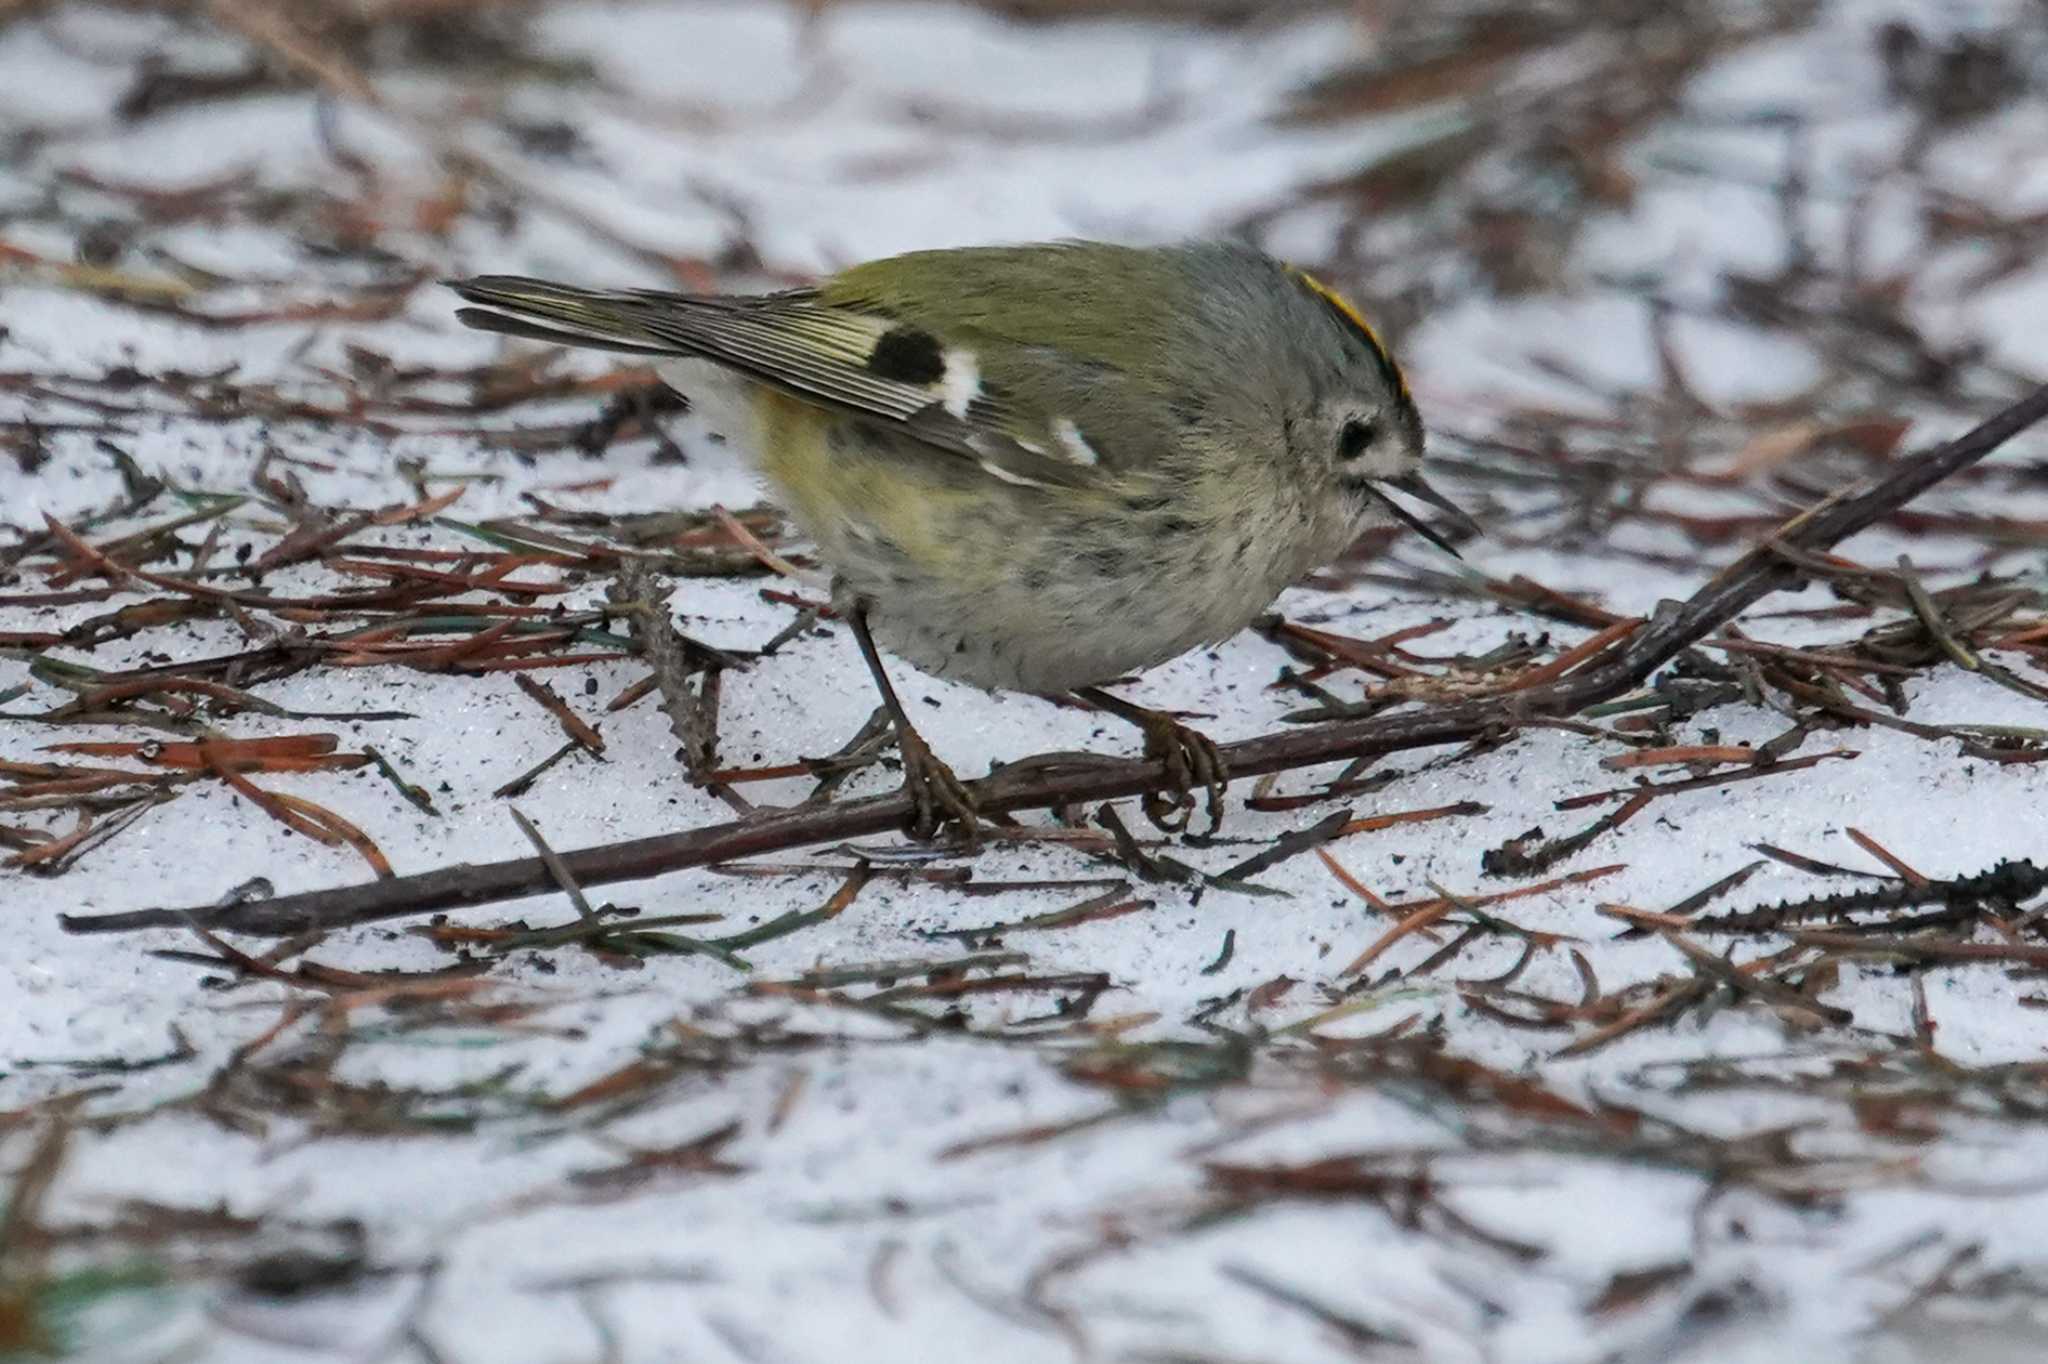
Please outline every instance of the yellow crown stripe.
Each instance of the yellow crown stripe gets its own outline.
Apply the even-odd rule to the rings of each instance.
[[[1390,376],[1399,395],[1404,398],[1409,396],[1404,375],[1377,333],[1355,306],[1340,294],[1306,271],[1290,266],[1289,271],[1297,281],[1320,298],[1353,326],[1367,342]]]

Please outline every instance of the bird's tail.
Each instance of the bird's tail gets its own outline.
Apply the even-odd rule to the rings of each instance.
[[[462,298],[480,306],[457,309],[458,319],[474,328],[540,341],[643,355],[674,355],[687,352],[650,332],[643,321],[657,297],[640,292],[589,290],[526,277],[495,275],[443,281]]]

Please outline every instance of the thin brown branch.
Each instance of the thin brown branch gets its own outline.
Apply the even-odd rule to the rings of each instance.
[[[1662,602],[1647,623],[1567,676],[1521,692],[1280,731],[1224,746],[1221,753],[1234,777],[1243,777],[1496,735],[1534,717],[1566,715],[1619,696],[1643,683],[1656,669],[1763,597],[1797,581],[1801,572],[1772,546],[1821,552],[1901,507],[1950,475],[1976,463],[2048,415],[2048,388],[2044,386],[1952,441],[1895,463],[1886,475],[1820,501],[1720,572],[1685,602]],[[63,917],[69,932],[105,932],[199,924],[228,931],[283,935],[502,901],[553,891],[556,883],[542,859],[526,858],[481,865],[457,865],[414,876],[221,906]],[[657,835],[562,854],[562,864],[584,886],[640,879],[707,864],[873,835],[901,827],[912,811],[906,796],[893,794],[826,806],[785,810],[679,833]],[[1007,781],[1001,774],[971,784],[978,809],[988,815],[1128,797],[1159,789],[1168,774],[1157,761],[1106,761],[1054,771],[1028,770]]]

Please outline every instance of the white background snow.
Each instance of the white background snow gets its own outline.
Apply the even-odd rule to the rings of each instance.
[[[1309,1072],[1262,1062],[1247,1083],[1128,1108],[1056,1067],[1084,1036],[1030,1046],[907,1037],[886,1022],[747,993],[747,977],[707,957],[660,957],[629,973],[568,952],[499,967],[492,990],[545,1005],[518,1031],[358,1038],[339,1063],[345,1079],[437,1087],[518,1066],[514,1088],[564,1095],[690,1027],[721,1038],[748,1024],[836,1034],[841,1042],[684,1074],[604,1128],[521,1112],[448,1137],[309,1139],[299,1116],[237,1134],[187,1111],[74,1134],[45,1218],[90,1222],[132,1197],[303,1222],[358,1217],[383,1275],[349,1293],[273,1304],[200,1276],[100,1309],[93,1358],[536,1360],[1485,1360],[1842,1359],[1959,1245],[1990,1266],[2041,1267],[2048,1135],[2036,1122],[1959,1120],[1825,1207],[1797,1211],[1745,1190],[1709,1200],[1697,1173],[1524,1149],[1483,1154],[1458,1107],[1422,1091],[1321,1090]],[[798,275],[904,248],[1081,234],[1154,241],[1217,229],[1300,184],[1349,172],[1460,119],[1455,100],[1373,123],[1270,126],[1280,99],[1366,41],[1342,11],[1234,32],[1131,19],[1026,27],[954,6],[830,4],[814,22],[778,4],[561,5],[541,21],[556,53],[593,64],[603,91],[533,84],[516,106],[584,130],[588,149],[569,163],[528,158],[438,75],[382,86],[396,118],[337,103],[336,138],[386,176],[396,210],[435,178],[419,127],[456,139],[652,253],[714,256],[732,237],[734,203],[771,273]],[[228,1052],[277,1022],[278,986],[204,991],[194,966],[146,955],[190,936],[69,937],[56,915],[208,903],[253,874],[288,892],[361,880],[360,858],[291,834],[216,783],[199,783],[56,880],[0,871],[0,1114],[96,1083],[82,1114],[133,1112],[200,1087]],[[1759,840],[1878,870],[1841,833],[1852,825],[1936,876],[2048,851],[2048,768],[1961,761],[1949,744],[1868,729],[1822,737],[1859,758],[1664,801],[1558,871],[1621,863],[1625,872],[1511,905],[1516,923],[1578,938],[1608,990],[1679,966],[1656,938],[1616,942],[1600,902],[1662,909],[1748,861]],[[1531,359],[1560,354],[1604,384],[1646,384],[1656,373],[1642,306],[1596,280],[1658,270],[1675,296],[1709,297],[1726,269],[1771,267],[1784,244],[1766,192],[1673,169],[1692,156],[1773,172],[1776,141],[1734,123],[1711,139],[1679,129],[1628,151],[1642,192],[1575,246],[1570,289],[1512,302],[1480,297],[1420,320],[1400,340],[1425,413],[1470,434],[1523,401],[1588,403]],[[235,44],[134,13],[67,8],[0,30],[0,118],[68,129],[60,143],[0,169],[0,204],[30,204],[61,164],[124,181],[196,183],[245,166],[267,185],[332,176],[308,94],[201,105],[127,130],[106,120],[141,47],[231,63]],[[1318,990],[1387,927],[1308,855],[1259,878],[1286,898],[1142,885],[1150,910],[1054,933],[1005,936],[1036,972],[1109,971],[1096,1017],[1146,1015],[1126,1039],[1201,1038],[1187,1021],[1207,1000],[1289,974],[1301,982],[1269,1009],[1219,1014],[1226,1027],[1282,1027],[1328,1007]],[[164,418],[135,421],[123,446],[144,469],[191,489],[240,491],[264,451],[284,452],[316,503],[368,507],[415,500],[399,460],[475,477],[451,516],[520,512],[523,491],[594,509],[752,505],[764,495],[742,466],[684,422],[685,466],[655,464],[644,441],[591,464],[567,450],[526,462],[462,439]],[[315,726],[376,747],[437,794],[438,819],[412,809],[372,772],[271,779],[360,823],[404,873],[526,852],[495,788],[560,745],[560,731],[507,677],[322,668],[260,690],[292,710],[408,710],[414,720]],[[455,324],[447,295],[424,287],[386,324],[191,329],[17,272],[0,278],[0,371],[92,375],[119,364],[268,377],[321,402],[355,341],[406,365],[473,366],[501,344]],[[1428,979],[1327,1030],[1362,1034],[1417,1012],[1462,1054],[1590,1103],[1604,1097],[1723,1134],[1814,1123],[1799,1142],[1860,1157],[1872,1143],[1834,1104],[1743,1090],[1671,1095],[1657,1066],[1700,1056],[1772,1056],[1817,1073],[1831,1052],[1762,1010],[1727,1007],[1572,1060],[1548,1057],[1570,1035],[1505,1029]],[[1534,730],[1483,758],[1402,777],[1350,805],[1360,814],[1480,801],[1487,815],[1339,839],[1327,851],[1387,899],[1488,891],[1478,854],[1528,827],[1573,828],[1554,798],[1620,784],[1584,735]],[[659,710],[595,711],[642,671],[616,662],[549,678],[608,739],[606,762],[572,756],[514,802],[562,849],[725,820],[730,811],[686,782]],[[1815,177],[1839,184],[1901,128],[1883,111],[1870,36],[1886,6],[1840,2],[1808,33],[1735,53],[1681,97],[1693,112],[1792,104],[1828,115]],[[1430,1148],[1445,1200],[1476,1224],[1548,1252],[1528,1265],[1473,1241],[1418,1232],[1364,1203],[1274,1205],[1187,1231],[1206,1159],[1247,1163]],[[726,683],[722,760],[773,764],[838,748],[873,706],[849,638],[816,631]],[[1061,908],[1075,893],[993,895],[877,878],[835,922],[747,951],[754,979],[950,950],[925,935]],[[927,736],[963,775],[1043,749],[1133,750],[1128,730],[1029,696],[989,696],[897,670]],[[395,230],[380,240],[428,274],[503,271],[660,286],[645,260],[542,208],[510,225],[473,214],[444,242]],[[1133,698],[1198,713],[1219,741],[1265,732],[1300,702],[1267,689],[1285,654],[1252,635],[1148,674]],[[1975,966],[1924,975],[1941,1053],[1964,1067],[2043,1059],[2039,985]],[[1450,615],[1425,652],[1482,651],[1525,623],[1492,606],[1363,588],[1289,593],[1285,613],[1360,637]],[[1935,172],[2022,213],[2048,207],[2048,108],[2037,101],[1934,151]],[[835,870],[742,880],[699,871],[592,893],[652,913],[719,912],[725,933],[823,903],[840,881]],[[1698,388],[1715,404],[1795,395],[1817,365],[1802,343],[1695,319],[1673,333]],[[55,433],[35,473],[0,458],[0,523],[29,529],[108,504],[120,483],[92,440]],[[1961,312],[1933,293],[1913,304],[1939,334],[1979,338],[2016,370],[2048,373],[2048,267],[2034,267]],[[1562,549],[1478,543],[1469,559],[1636,613],[1698,578]],[[316,298],[350,268],[305,259],[288,232],[240,224],[158,242],[190,264],[282,283],[262,296]],[[1604,1318],[1583,1309],[1612,1275],[1692,1259],[1695,1282],[1766,1286],[1704,1335],[1677,1320],[1696,1292]],[[754,648],[792,619],[748,581],[685,579],[669,604],[681,629],[711,644]],[[604,1198],[569,1176],[735,1123],[731,1177],[679,1175]],[[2040,726],[2041,707],[1952,667],[1910,685],[1917,720]],[[1872,965],[1826,995],[1872,1034],[1910,1031],[1909,979]],[[333,965],[426,969],[445,960],[416,937],[364,929],[321,946]],[[983,851],[980,880],[1116,875],[1043,842]],[[1246,1271],[1416,1343],[1376,1354],[1245,1283]],[[34,761],[52,741],[136,736],[0,721],[0,758]],[[165,1052],[176,1027],[198,1055],[132,1075],[81,1076],[60,1062]],[[1101,1112],[1090,1131],[948,1158],[950,1146]],[[1957,561],[1943,546],[1872,533],[1844,551],[1882,565],[1906,547],[1933,573]],[[1909,202],[1879,216],[1873,251],[1896,260],[1927,248]],[[1773,864],[1738,892],[1737,906],[1816,893],[1813,879]],[[1310,824],[1332,805],[1266,816],[1234,803],[1227,832],[1254,838]],[[0,631],[54,630],[111,605],[0,609]],[[1707,716],[1727,742],[1768,739],[1783,720],[1739,705]],[[1564,999],[1579,989],[1568,958],[1542,953],[1520,985]],[[1278,225],[1273,245],[1314,259],[1330,228],[1308,211]],[[187,658],[244,647],[231,623],[200,622],[177,638]],[[1473,979],[1507,969],[1520,945],[1487,939],[1447,973]],[[7,242],[62,261],[74,244],[27,222]],[[566,920],[558,897],[464,916]],[[1984,407],[1924,419],[1909,445],[1952,433]],[[33,1131],[0,1127],[0,1169],[26,1160]],[[1167,850],[1215,870],[1251,847]],[[1372,969],[1411,966],[1435,949],[1410,938]],[[984,1021],[1043,1007],[1024,996],[975,1006]],[[0,390],[0,416],[65,415]],[[37,682],[7,710],[46,709],[64,696]],[[582,400],[516,419],[578,421],[597,406]],[[0,694],[30,680],[25,660],[0,655]],[[404,528],[389,543],[451,545],[450,531]],[[222,728],[254,736],[286,724],[245,714]],[[317,1017],[270,1045],[319,1046]],[[794,782],[747,788],[757,802],[800,797]],[[1877,1358],[1934,1358],[1902,1334]],[[2001,565],[2040,571],[2038,544]],[[1444,569],[1412,541],[1401,559]]]

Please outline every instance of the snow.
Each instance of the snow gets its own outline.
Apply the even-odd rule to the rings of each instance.
[[[491,974],[484,998],[527,1007],[511,1028],[462,1017],[423,1031],[370,1007],[352,1018],[332,1075],[358,1086],[497,1085],[475,1127],[381,1137],[328,1132],[323,1114],[283,1094],[261,1130],[231,1130],[186,1101],[295,994],[271,982],[208,990],[188,933],[71,937],[56,916],[211,902],[251,875],[286,893],[363,880],[361,857],[296,836],[213,782],[197,783],[55,880],[0,871],[0,1164],[22,1168],[36,1131],[8,1114],[89,1087],[43,1221],[105,1220],[129,1198],[268,1219],[263,1248],[317,1243],[354,1219],[381,1273],[343,1292],[271,1302],[197,1269],[89,1313],[90,1358],[566,1360],[1340,1360],[1361,1352],[1261,1281],[1413,1342],[1412,1358],[1514,1364],[1591,1361],[2015,1359],[2033,1324],[1994,1320],[1974,1345],[1921,1318],[1913,1294],[1961,1246],[1986,1268],[2039,1271],[2048,1135],[2014,1118],[1945,1114],[1927,1145],[1883,1144],[1820,1086],[1672,1089],[1672,1065],[1753,1057],[1817,1078],[1853,1051],[1752,1007],[1692,1013],[1577,1059],[1552,1055],[1571,1034],[1513,1029],[1473,1009],[1449,983],[1506,972],[1521,944],[1484,937],[1444,975],[1371,988],[1319,1037],[1364,1037],[1414,1013],[1463,1056],[1590,1106],[1607,1100],[1728,1137],[1804,1124],[1797,1149],[1843,1160],[1837,1197],[1800,1207],[1661,1157],[1508,1139],[1500,1108],[1467,1109],[1411,1076],[1334,1086],[1303,1048],[1262,1054],[1238,1083],[1134,1097],[1075,1076],[1097,1052],[1218,1040],[1191,1021],[1214,999],[1293,976],[1276,1004],[1218,1014],[1227,1029],[1284,1028],[1331,1007],[1340,970],[1388,928],[1309,854],[1258,876],[1278,896],[1140,883],[1148,909],[1067,929],[1000,935],[1033,973],[1108,972],[1095,1023],[1022,1041],[931,1033],[751,986],[824,967],[950,955],[949,933],[1064,908],[1089,892],[1017,890],[978,896],[881,872],[832,923],[747,949],[748,974],[704,955],[659,957],[629,972],[572,951],[519,954]],[[443,74],[394,84],[393,98],[647,252],[712,259],[744,229],[772,277],[913,247],[1088,233],[1155,242],[1223,228],[1296,186],[1351,172],[1461,117],[1457,109],[1296,127],[1268,121],[1286,94],[1360,41],[1343,16],[1320,13],[1232,32],[1133,18],[1031,26],[946,6],[552,5],[539,31],[602,82],[521,90],[522,112],[584,131],[585,159],[525,158]],[[657,707],[599,711],[644,669],[613,661],[545,675],[608,740],[603,762],[575,754],[510,803],[489,793],[560,746],[561,732],[505,675],[318,668],[257,689],[292,711],[407,711],[402,721],[219,721],[230,737],[330,729],[433,791],[438,816],[406,805],[373,770],[264,778],[360,823],[403,874],[524,855],[512,803],[560,850],[724,821],[731,811],[686,781]],[[1662,800],[1557,870],[1626,869],[1504,906],[1515,923],[1572,939],[1609,990],[1683,969],[1658,937],[1618,940],[1603,903],[1662,910],[1752,860],[1758,842],[1869,869],[1852,827],[1939,878],[2042,852],[2048,766],[1961,760],[1953,742],[1865,728],[1810,739],[1858,757]],[[1672,127],[1635,152],[1645,191],[1580,242],[1569,288],[1516,301],[1474,295],[1399,338],[1425,411],[1468,434],[1537,401],[1597,415],[1605,399],[1530,362],[1560,356],[1606,391],[1641,392],[1658,382],[1645,308],[1608,279],[1655,271],[1687,302],[1783,259],[1767,143]],[[688,464],[655,464],[644,441],[589,464],[570,451],[523,459],[466,437],[257,420],[203,422],[169,409],[134,417],[120,447],[182,490],[243,491],[259,458],[282,455],[315,504],[370,507],[418,500],[400,461],[470,480],[450,517],[516,515],[530,491],[577,510],[748,507],[768,492],[692,421],[677,426]],[[247,168],[267,187],[330,182],[311,95],[286,93],[194,107],[126,128],[107,119],[127,69],[80,53],[133,50],[126,18],[64,7],[0,29],[0,102],[64,136],[0,172],[0,205],[27,205],[67,166],[123,182],[194,185]],[[391,321],[197,328],[21,274],[0,280],[0,372],[93,377],[113,366],[216,370],[334,405],[351,343],[410,364],[463,368],[499,353],[425,289]],[[1456,766],[1402,754],[1356,815],[1479,802],[1483,815],[1342,837],[1324,851],[1388,900],[1493,892],[1479,854],[1538,824],[1554,837],[1606,812],[1554,810],[1557,798],[1626,785],[1585,735],[1538,728]],[[1809,32],[1736,53],[1684,98],[1700,112],[1799,102],[1838,122],[1814,150],[1817,185],[1854,186],[1859,156],[1890,143],[1864,9],[1844,0]],[[838,628],[810,633],[726,680],[720,761],[747,767],[831,753],[873,709],[852,641]],[[654,285],[646,259],[541,206],[494,217],[484,191],[447,241],[395,228],[383,242],[429,276],[489,270]],[[985,694],[895,668],[896,683],[931,743],[964,777],[1045,749],[1135,750],[1127,729],[1035,697]],[[1215,1217],[1203,1162],[1251,1166],[1352,1153],[1429,1178],[1488,1241],[1358,1200],[1271,1202]],[[1155,669],[1128,696],[1192,713],[1219,742],[1270,732],[1301,700],[1269,687],[1288,655],[1253,634]],[[1921,973],[1940,1055],[1963,1067],[2040,1062],[2039,978],[1971,965]],[[55,429],[88,410],[0,389],[0,416],[51,424],[40,469],[0,458],[0,526],[80,519],[120,497],[119,472],[89,436]],[[1448,618],[1417,650],[1446,656],[1560,628],[1479,603],[1373,586],[1291,589],[1283,613],[1362,637]],[[776,860],[826,868],[758,878],[696,870],[591,892],[648,914],[720,913],[719,935],[825,903],[850,859],[819,849]],[[1800,338],[1681,314],[1671,340],[1698,393],[1720,409],[1800,394],[1820,363]],[[1640,612],[1699,585],[1688,572],[1541,539],[1471,547],[1471,563]],[[159,240],[179,260],[243,277],[294,277],[299,300],[349,293],[361,270],[302,251],[291,227],[239,224]],[[2039,270],[2005,279],[1959,314],[1938,297],[1914,305],[2019,370],[2048,371]],[[713,646],[755,648],[794,618],[750,580],[681,579],[669,604],[679,629]],[[2037,107],[1940,145],[1935,172],[2027,211],[2041,187],[2013,167],[2039,140]],[[1906,683],[1915,721],[2041,726],[2040,704],[1950,666]],[[384,168],[394,222],[436,188],[416,137],[373,113],[337,108],[338,140]],[[1912,978],[1871,961],[1825,992],[1865,1042],[1913,1032]],[[1086,851],[1040,842],[991,845],[972,862],[977,881],[1122,877]],[[433,969],[448,959],[398,924],[336,935],[312,955],[349,970]],[[1260,814],[1237,786],[1223,843],[1164,850],[1214,872],[1335,807]],[[728,1173],[670,1172],[613,1187],[587,1173],[733,1125]],[[672,1058],[675,1072],[635,1108],[549,1105],[641,1058]],[[1623,1313],[1585,1310],[1612,1277],[1690,1259],[1690,1286]],[[134,739],[135,729],[0,722],[0,760],[45,761],[50,742]],[[1921,205],[1885,184],[1872,269],[1914,256]],[[1961,549],[1874,531],[1843,549],[1867,562],[1959,563]],[[67,697],[0,652],[0,708],[24,715]],[[0,607],[0,631],[59,630],[134,597],[74,606]],[[1719,909],[1818,894],[1815,879],[1772,862]],[[1688,723],[1759,743],[1786,723],[1764,707],[1729,705]],[[312,1067],[339,1039],[316,1013],[265,1045]],[[195,621],[173,637],[182,659],[248,647],[232,621]],[[1541,953],[1517,987],[1567,1001],[1581,988],[1568,957]],[[567,921],[555,897],[461,913],[461,922]],[[1049,997],[1018,994],[969,1010],[988,1029],[1041,1012]],[[78,1063],[165,1054],[182,1035],[193,1059],[112,1075]],[[282,524],[255,504],[230,520],[222,553]],[[1326,229],[1312,212],[1283,222],[1276,238],[1312,256]],[[1798,642],[1838,637],[1805,621],[1755,621],[1753,637]],[[3,229],[7,243],[68,259],[46,222]],[[385,545],[473,544],[434,525],[379,531]],[[1438,945],[1410,936],[1366,972],[1414,968]],[[587,419],[594,399],[520,410],[517,423]],[[1685,1317],[1709,1284],[1738,1305],[1724,1322]],[[1957,431],[1976,411],[1928,415],[1908,443]],[[196,62],[220,41],[182,27],[163,41]],[[1616,542],[1650,554],[1679,542],[1638,524]],[[795,780],[747,786],[760,804],[801,799]],[[1272,794],[1313,791],[1329,769],[1285,775]],[[592,581],[554,597],[572,611],[603,601]],[[1040,1141],[999,1139],[1085,1118],[1097,1123]],[[326,580],[293,568],[265,586],[303,591]],[[1817,204],[1829,251],[1847,229]]]

